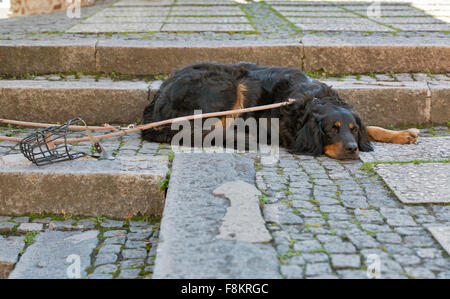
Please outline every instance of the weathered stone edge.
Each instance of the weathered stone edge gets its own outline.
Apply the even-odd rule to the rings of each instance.
[[[133,123],[141,120],[143,110],[153,96],[159,89],[160,81],[155,81],[150,84],[135,82],[97,83],[83,82],[48,82],[44,84],[39,81],[12,81],[0,80],[0,104],[2,108],[0,118],[42,122],[64,122],[71,118],[81,117],[90,124],[117,123]],[[445,112],[449,110],[449,103],[446,99],[450,92],[450,82],[378,82],[374,83],[362,82],[348,82],[330,81],[325,83],[333,86],[339,93],[341,97],[351,103],[367,124],[384,126],[388,125],[446,123],[448,116]]]
[[[141,214],[162,215],[165,199],[164,193],[160,191],[157,183],[165,178],[158,175],[136,175],[99,173],[83,174],[74,172],[60,173],[51,173],[16,171],[18,172],[0,172],[0,177],[2,193],[0,195],[0,214],[15,215],[48,213],[59,214],[65,212],[73,215],[94,216],[101,216],[123,218],[133,215]],[[119,190],[127,190],[128,194]]]
[[[81,117],[88,123],[92,124],[115,123],[133,123],[140,122],[144,108],[148,105],[149,100],[157,90],[153,84],[146,84],[142,82],[60,82],[47,82],[27,80],[19,81],[0,80],[0,103],[1,107],[0,118],[39,122],[63,122],[76,117]]]
[[[17,75],[28,73],[52,73],[78,71],[91,72],[115,72],[138,75],[145,74],[168,74],[174,69],[199,61],[215,61],[223,63],[235,63],[241,61],[256,62],[262,64],[302,68],[307,71],[325,69],[334,73],[342,73],[385,72],[389,71],[400,72],[416,72],[427,69],[433,72],[441,73],[450,72],[450,62],[445,58],[450,56],[450,47],[445,45],[420,46],[416,45],[388,45],[381,46],[355,45],[325,45],[310,43],[301,45],[293,43],[273,42],[201,42],[197,44],[190,44],[179,42],[169,42],[165,43],[145,41],[134,42],[86,40],[77,42],[63,41],[46,42],[38,41],[0,41],[0,69],[2,74]]]
[[[302,48],[303,64],[303,69],[309,71],[321,70],[325,69],[330,72],[335,73],[363,73],[378,72],[383,73],[392,71],[401,73],[406,72],[420,72],[424,70],[428,70],[438,73],[447,73],[450,69],[450,61],[446,58],[450,56],[450,46],[441,46],[435,45],[431,46],[393,45],[374,46],[362,45],[324,45],[304,44]]]

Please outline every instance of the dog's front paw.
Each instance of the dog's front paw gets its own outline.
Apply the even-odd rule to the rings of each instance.
[[[419,130],[413,128],[411,129],[410,129],[402,131],[398,131],[392,139],[392,143],[399,144],[414,144],[417,139],[419,135]]]

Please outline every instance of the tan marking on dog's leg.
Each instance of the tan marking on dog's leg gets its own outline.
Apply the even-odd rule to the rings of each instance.
[[[326,145],[323,147],[324,151],[325,155],[326,155],[333,158],[338,159],[338,158],[343,151],[343,148],[341,143],[335,143],[337,144]]]
[[[232,110],[239,109],[243,109],[245,106],[245,94],[244,94],[247,90],[246,86],[242,83],[239,83],[237,87],[236,94],[237,94],[236,101],[232,108]],[[232,114],[233,119],[234,118],[237,118],[241,115],[239,114]]]
[[[245,108],[245,94],[244,94],[247,90],[247,89],[243,83],[239,83],[237,87],[236,94],[237,94],[235,103],[231,109],[232,110],[241,109]],[[241,115],[238,113],[234,114],[229,115],[231,116],[221,118],[222,126],[223,128],[227,129],[233,124],[234,120],[235,119],[239,117]]]
[[[400,131],[395,131],[382,128],[373,126],[369,126],[367,129],[368,134],[374,141],[390,143],[401,144],[413,144],[417,139],[419,135],[419,131],[416,129],[412,129]]]

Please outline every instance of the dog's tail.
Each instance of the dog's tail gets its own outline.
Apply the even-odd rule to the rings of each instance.
[[[143,114],[143,124],[154,122],[153,117],[153,112],[155,107],[155,103],[158,97],[159,97],[160,91],[157,91],[157,92],[154,96],[150,101],[150,102],[146,107]],[[149,130],[143,130],[141,133],[142,138],[145,140],[150,141],[154,141],[154,137],[152,131],[154,130],[150,129],[147,129]]]

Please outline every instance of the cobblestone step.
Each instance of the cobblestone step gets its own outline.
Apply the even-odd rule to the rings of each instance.
[[[78,79],[63,80],[60,76],[54,75],[32,80],[0,80],[0,118],[42,122],[64,122],[72,118],[81,117],[90,124],[117,123],[125,124],[140,122],[143,111],[149,100],[159,88],[161,81],[121,81],[115,82],[104,78],[96,82],[92,77],[85,77]],[[325,78],[320,79],[337,89],[342,97],[350,102],[366,121],[369,125],[378,125],[382,126],[408,124],[445,124],[450,110],[450,77],[444,74],[437,75],[418,73],[412,75],[408,74],[379,74],[370,76],[345,76],[338,78]],[[48,81],[52,78],[59,81]]]
[[[359,37],[305,35],[300,41],[267,40],[259,41],[212,41],[202,40],[194,43],[185,41],[162,41],[103,39],[99,40],[91,37],[75,40],[34,41],[30,40],[0,40],[0,70],[1,74],[16,75],[31,73],[47,74],[47,73],[79,71],[90,72],[115,72],[140,75],[168,73],[181,66],[200,61],[215,61],[223,63],[235,63],[241,61],[256,62],[260,64],[302,68],[309,71],[325,69],[334,73],[363,72],[419,72],[425,69],[439,73],[450,72],[450,63],[447,58],[450,54],[450,47],[445,39],[407,38],[377,37],[375,43],[373,38],[369,40]]]
[[[10,119],[17,119],[41,122],[64,122],[72,118],[79,116],[89,123],[103,123],[107,122],[122,123],[134,123],[141,120],[142,114],[150,96],[154,90],[150,85],[143,82],[123,82],[101,81],[97,82],[51,81],[27,80],[0,80],[0,102],[2,107],[0,117]]]
[[[428,39],[423,37],[417,38],[374,38],[366,39],[356,36],[327,36],[307,35],[302,39],[304,63],[304,70],[314,70],[325,69],[334,73],[344,73],[353,72],[357,73],[372,72],[419,72],[427,69],[437,73],[442,73],[449,72],[450,68],[450,64],[444,55],[450,55],[450,46],[443,40]]]
[[[165,198],[164,190],[160,190],[159,183],[165,180],[168,169],[168,157],[147,155],[135,156],[118,156],[116,160],[110,160],[82,159],[47,165],[38,167],[29,163],[21,154],[17,154],[11,159],[7,159],[4,155],[0,161],[0,187],[2,191],[0,195],[0,214],[20,215],[46,212],[55,214],[68,213],[74,215],[101,216],[124,218],[130,215],[146,214],[161,215]]]

